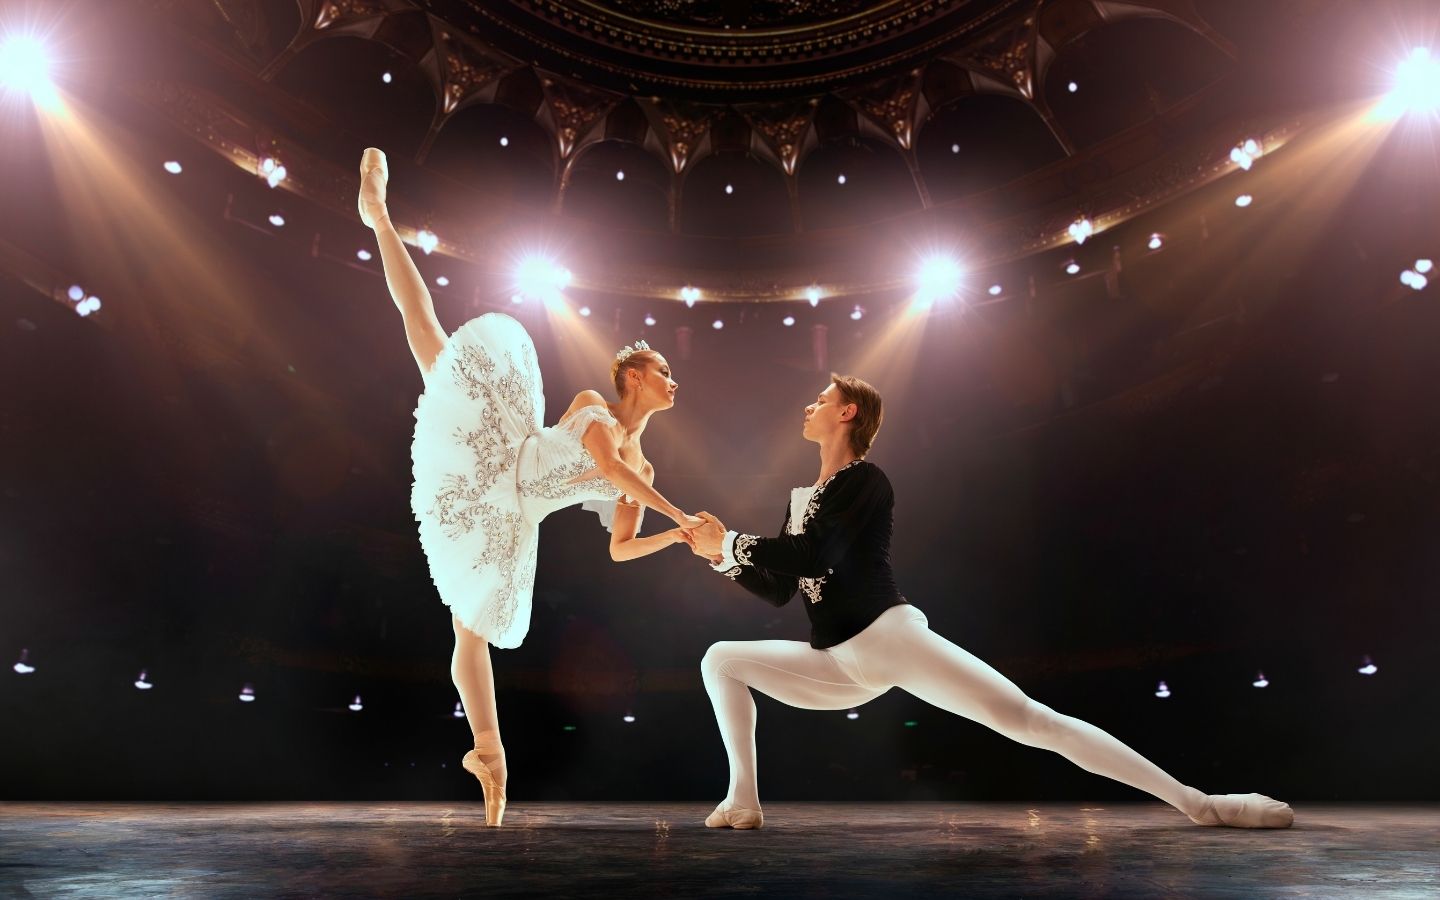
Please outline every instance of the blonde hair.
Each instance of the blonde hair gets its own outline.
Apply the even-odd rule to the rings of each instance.
[[[642,371],[645,365],[659,358],[659,354],[653,350],[648,349],[635,351],[626,356],[624,360],[616,359],[611,365],[611,379],[619,398],[625,397],[627,377],[625,373],[631,370]]]
[[[831,373],[831,379],[846,404],[856,404],[857,410],[851,424],[849,440],[852,451],[860,458],[865,457],[871,447],[883,421],[883,401],[878,391],[870,384],[856,377]]]

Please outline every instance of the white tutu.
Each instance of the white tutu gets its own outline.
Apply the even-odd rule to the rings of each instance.
[[[579,502],[613,501],[620,492],[602,478],[579,439],[592,422],[616,423],[603,406],[584,407],[556,428],[542,428],[545,402],[534,344],[519,322],[502,314],[486,314],[467,323],[451,335],[425,379],[425,390],[418,402],[412,454],[414,480],[412,506],[433,581],[441,597],[463,626],[500,648],[518,647],[528,630],[536,565],[539,521],[552,510]]]

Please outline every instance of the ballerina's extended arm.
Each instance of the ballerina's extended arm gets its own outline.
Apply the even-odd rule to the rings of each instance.
[[[386,205],[386,190],[388,179],[388,166],[383,152],[369,147],[362,156],[359,204],[361,220],[375,231],[388,287],[401,314],[408,342],[422,373],[428,373],[446,342],[447,336],[435,313],[432,300],[424,281],[390,219]]]
[[[697,528],[704,524],[703,520],[690,516],[671,503],[648,483],[644,477],[620,457],[618,444],[610,428],[597,420],[587,427],[581,439],[583,445],[595,460],[601,475],[622,491],[626,496],[658,511],[670,518],[683,528]],[[633,534],[634,523],[630,525]]]
[[[616,502],[609,549],[612,560],[622,562],[644,557],[677,543],[686,543],[684,530],[678,527],[644,538],[637,537],[643,504],[637,501],[627,502],[623,499]],[[653,486],[654,468],[647,463],[641,470],[641,477]]]

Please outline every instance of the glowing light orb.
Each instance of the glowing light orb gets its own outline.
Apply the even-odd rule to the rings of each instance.
[[[1151,235],[1147,245],[1151,251],[1162,249],[1164,242],[1163,236],[1157,233]]]
[[[628,713],[622,717],[622,721],[628,724],[634,723],[636,721],[636,717],[632,714]]]
[[[183,167],[181,163],[177,161],[168,161],[164,163],[164,170],[173,175],[180,175],[183,171]]]
[[[847,179],[844,174],[840,174],[837,178],[837,183],[840,185],[844,185],[847,183]]]
[[[822,292],[818,285],[811,285],[806,290],[806,298],[812,307],[816,307],[822,297]]]
[[[1428,47],[1417,47],[1397,68],[1393,87],[1382,103],[1382,113],[1391,116],[1398,116],[1407,113],[1430,113],[1440,110],[1440,60],[1434,59]]]
[[[417,243],[420,248],[426,255],[430,255],[438,248],[439,240],[438,236],[427,228],[423,228],[417,232],[416,239]]]
[[[716,319],[712,324],[712,328],[716,330],[721,330],[724,328],[724,324],[723,320]]]
[[[734,192],[734,188],[732,184],[726,184],[724,190],[727,195],[732,195]]]
[[[28,655],[28,649],[22,649],[19,659],[14,665],[13,669],[17,674],[26,675],[31,674],[35,672],[35,667],[29,664]]]
[[[858,711],[854,709],[850,709],[846,714],[846,718],[850,720],[856,720],[860,717]]]
[[[348,709],[353,712],[359,712],[363,710],[363,705],[361,697],[358,693],[354,698],[352,702],[348,705]]]
[[[275,227],[282,227],[286,224],[283,215],[277,213],[270,215],[268,221]]]
[[[134,687],[140,690],[149,690],[153,688],[153,684],[147,680],[147,671],[142,669],[134,683]]]
[[[591,309],[587,306],[583,306],[579,308],[578,313],[583,317],[589,317],[591,314]]]
[[[1363,658],[1363,665],[1357,670],[1359,674],[1370,676],[1374,674],[1379,670],[1373,662],[1370,656],[1366,655]]]
[[[457,701],[452,714],[453,718],[460,719],[465,718],[465,713],[463,709],[462,703]]]
[[[1077,275],[1081,270],[1080,265],[1074,261],[1069,261],[1065,268],[1065,272],[1070,275]]]
[[[1158,684],[1155,693],[1155,697],[1163,699],[1171,696],[1171,692],[1166,682],[1162,680]]]
[[[652,327],[656,325],[657,321],[653,315],[647,314],[644,319],[644,324],[648,327]]]
[[[1240,194],[1235,200],[1235,205],[1240,208],[1248,208],[1253,202],[1253,196],[1249,194]]]
[[[701,295],[701,290],[690,285],[685,285],[680,292],[681,299],[685,301],[688,306],[693,306],[696,301],[700,299]]]
[[[1082,217],[1069,226],[1068,231],[1069,235],[1077,244],[1082,245],[1094,232],[1094,227],[1092,222],[1086,217]]]
[[[51,79],[49,53],[43,42],[36,37],[29,35],[18,35],[7,38],[0,46],[0,86],[29,96],[33,102],[45,109],[53,109],[59,107],[59,96]]]
[[[369,261],[373,258],[371,253],[365,249],[361,249],[357,251],[357,258],[361,261]]]
[[[795,323],[795,317],[786,315],[782,320],[782,324],[786,327],[792,327]]]
[[[1268,687],[1270,683],[1262,671],[1257,673],[1257,679],[1251,683],[1253,687],[1262,689]]]
[[[850,319],[858,321],[864,317],[864,311],[862,307],[858,305],[856,305],[850,314]]]
[[[243,686],[237,698],[242,702],[250,703],[256,701],[256,694],[252,685],[246,682]]]
[[[997,297],[1003,293],[1003,286],[998,283],[991,285],[988,290],[989,295]]]
[[[959,263],[952,257],[941,254],[932,256],[923,261],[916,277],[917,288],[916,295],[917,303],[927,306],[937,300],[952,297],[960,291],[964,272]]]
[[[1432,260],[1428,259],[1420,259],[1415,262],[1414,271],[1420,274],[1428,274],[1433,270],[1434,264]]]
[[[502,147],[509,147],[509,141],[507,136],[501,136],[499,139],[499,145]]]
[[[79,302],[85,298],[85,293],[82,287],[78,285],[72,285],[68,290],[67,295],[72,302]]]
[[[450,284],[450,280],[446,276],[442,275],[436,278],[436,282],[437,286],[442,287],[446,287]]]

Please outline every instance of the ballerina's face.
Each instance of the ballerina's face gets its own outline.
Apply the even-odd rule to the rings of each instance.
[[[853,419],[856,409],[854,403],[847,403],[834,382],[818,395],[817,400],[806,406],[802,434],[807,439],[818,443],[835,434],[844,428],[846,423]]]
[[[637,392],[640,397],[659,409],[667,409],[674,405],[675,395],[678,385],[673,379],[671,370],[667,361],[657,353],[641,370],[631,370],[631,392]]]

